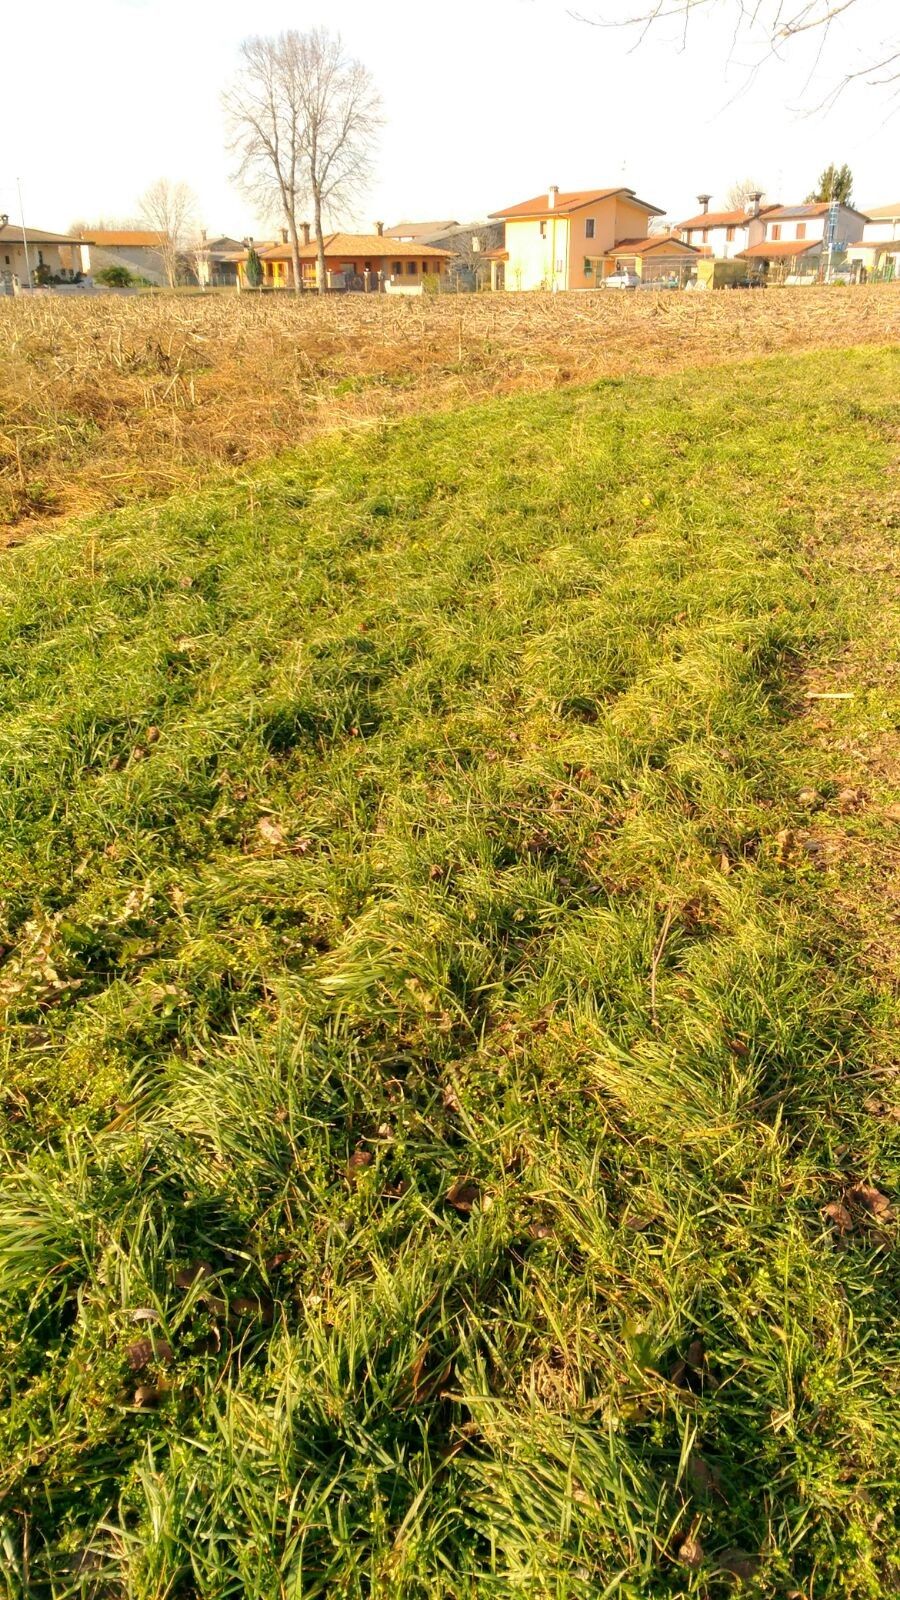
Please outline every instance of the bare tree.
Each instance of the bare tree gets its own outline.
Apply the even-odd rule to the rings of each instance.
[[[140,217],[159,237],[159,249],[169,286],[174,287],[177,282],[179,258],[193,229],[196,209],[196,198],[187,184],[160,178],[147,189],[140,201]]]
[[[318,27],[303,34],[291,29],[273,38],[252,38],[242,46],[243,64],[235,84],[224,97],[231,147],[238,160],[236,179],[262,209],[269,209],[274,195],[287,222],[296,290],[301,286],[296,216],[300,202],[311,204],[317,245],[319,290],[326,291],[323,219],[359,195],[370,175],[372,154],[381,124],[381,103],[368,69],[346,55],[340,36]]]
[[[581,16],[580,20],[593,22],[598,25],[636,27],[642,37],[655,25],[669,19],[678,19],[682,25],[682,40],[686,39],[691,21],[703,12],[708,14],[714,10],[729,15],[734,20],[734,39],[765,40],[768,52],[773,54],[801,35],[816,34],[820,36],[820,55],[837,20],[853,10],[855,16],[869,15],[878,23],[883,0],[607,0],[599,16]],[[828,98],[832,98],[844,87],[858,78],[880,86],[900,83],[900,34],[889,32],[886,36],[876,31],[868,57],[860,67],[844,73]]]
[[[276,209],[283,216],[288,228],[295,292],[301,289],[297,215],[304,188],[301,165],[303,110],[296,69],[295,33],[285,33],[274,38],[250,37],[241,46],[241,64],[234,85],[222,96],[229,136],[229,148],[237,162],[234,179],[253,200],[261,217]]]
[[[757,194],[764,198],[765,193],[764,186],[755,179],[751,178],[742,178],[734,181],[727,191],[726,201],[728,210],[747,210],[750,202]]]

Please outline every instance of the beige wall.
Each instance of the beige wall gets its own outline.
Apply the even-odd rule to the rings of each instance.
[[[28,255],[32,275],[42,261],[54,275],[60,274],[64,268],[67,272],[70,267],[79,268],[78,251],[66,246],[28,241]],[[25,252],[23,244],[8,240],[0,243],[0,274],[16,276],[23,285],[27,284]]]
[[[603,255],[624,237],[641,238],[646,236],[651,215],[644,209],[623,198],[607,197],[555,218],[549,212],[545,219],[511,220],[506,223],[506,249],[510,258],[505,267],[505,288],[510,291],[545,289],[590,289],[598,282],[596,267],[585,272],[586,259]],[[593,238],[587,236],[587,224],[591,220],[594,225]]]
[[[569,254],[569,220],[566,216],[553,219],[526,219],[509,221],[506,225],[506,250],[510,258],[505,265],[505,288],[511,291],[567,288],[566,266]]]

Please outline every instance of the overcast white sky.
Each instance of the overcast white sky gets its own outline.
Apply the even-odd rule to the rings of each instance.
[[[773,199],[802,200],[827,160],[849,161],[856,177],[855,199],[863,206],[900,200],[900,113],[883,92],[862,86],[849,89],[827,113],[810,112],[839,76],[897,29],[898,0],[863,0],[839,21],[819,66],[812,37],[753,75],[748,70],[762,52],[745,39],[735,48],[726,11],[705,13],[680,49],[678,25],[667,23],[636,50],[629,34],[586,26],[569,15],[571,6],[595,15],[604,0],[344,0],[271,0],[261,9],[240,0],[44,0],[41,4],[8,2],[0,20],[3,108],[0,142],[0,208],[17,216],[16,177],[21,177],[29,224],[64,229],[75,219],[134,215],[141,191],[159,175],[187,180],[199,196],[201,219],[211,234],[265,231],[229,181],[219,96],[235,65],[238,44],[248,31],[324,24],[340,30],[349,48],[370,66],[383,96],[387,117],[372,188],[353,223],[445,216],[467,221],[557,184],[563,189],[625,182],[674,218],[694,212],[696,192],[708,189],[719,202],[733,178],[755,175]]]

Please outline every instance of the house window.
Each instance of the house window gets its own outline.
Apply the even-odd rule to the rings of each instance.
[[[10,265],[11,259],[9,255],[5,255],[5,263],[7,266]]]
[[[423,274],[427,274],[429,269],[429,265],[428,261],[424,261],[422,265],[422,270]]]
[[[542,220],[540,223],[540,236],[542,239],[546,239],[547,233],[547,226],[546,221]]]
[[[807,231],[805,223],[798,223],[796,230],[796,236],[797,240],[805,240]]]
[[[366,261],[364,264],[364,272],[372,272],[372,265],[371,261]]]
[[[407,275],[411,276],[416,275],[417,269],[417,264],[413,261],[409,261],[407,265]]]
[[[709,229],[705,227],[702,231],[702,244],[708,244],[709,240]]]
[[[781,237],[781,224],[773,224],[771,230],[771,237],[772,241],[778,241]]]
[[[585,235],[586,239],[593,239],[595,236],[595,219],[591,218],[586,220],[585,225]]]
[[[728,226],[726,230],[726,238],[727,242],[733,242],[735,237],[735,226]]]
[[[593,276],[593,264],[591,259],[585,256],[583,270],[584,276]]]
[[[394,276],[398,276],[402,275],[402,265],[400,262],[394,261],[392,270]]]

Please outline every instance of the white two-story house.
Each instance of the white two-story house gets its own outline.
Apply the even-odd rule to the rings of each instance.
[[[678,231],[684,241],[700,251],[703,256],[711,256],[718,260],[733,260],[750,246],[765,238],[764,216],[779,208],[773,205],[763,207],[761,193],[753,195],[749,207],[717,212],[709,211],[710,195],[697,196],[701,209],[698,214],[678,224]]]

